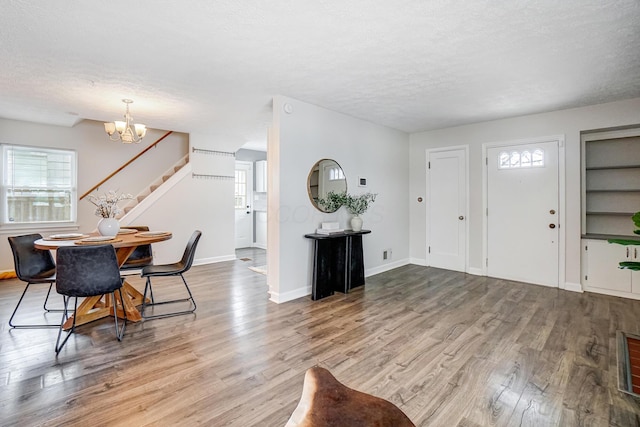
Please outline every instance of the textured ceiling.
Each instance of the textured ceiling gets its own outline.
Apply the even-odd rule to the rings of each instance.
[[[214,1],[192,0],[51,0],[45,1],[15,0],[3,2],[0,13],[0,117],[38,122],[71,125],[83,118],[105,121],[119,119],[125,110],[121,98],[135,99],[131,109],[134,119],[153,128],[210,134],[237,143],[265,140],[273,95],[281,94],[407,132],[412,132],[533,113],[607,102],[640,96],[640,0],[476,0],[472,1],[422,0],[320,0],[314,1],[276,0]]]

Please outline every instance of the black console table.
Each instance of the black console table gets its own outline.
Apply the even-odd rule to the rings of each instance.
[[[316,300],[331,295],[336,291],[346,293],[353,288],[364,285],[364,265],[362,239],[362,235],[371,233],[370,229],[359,231],[347,231],[330,234],[308,234],[303,237],[314,240],[314,257],[312,291],[312,299]]]

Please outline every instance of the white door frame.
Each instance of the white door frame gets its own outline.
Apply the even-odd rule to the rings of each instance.
[[[483,143],[482,148],[483,170],[482,178],[483,192],[483,208],[482,212],[483,242],[482,273],[485,277],[487,273],[488,243],[488,220],[487,216],[488,206],[488,176],[487,153],[488,149],[497,147],[508,146],[531,144],[554,141],[558,141],[558,194],[559,198],[558,235],[559,239],[558,258],[558,288],[565,289],[566,285],[565,277],[566,219],[566,197],[565,192],[566,188],[565,177],[565,134],[515,140]]]
[[[429,192],[430,184],[429,180],[430,176],[428,164],[430,153],[451,151],[458,150],[463,150],[465,157],[465,198],[465,252],[465,272],[469,273],[469,187],[469,180],[470,176],[469,169],[469,145],[460,145],[458,146],[451,146],[429,149],[425,149],[425,163],[426,177],[425,181],[426,185],[425,189],[426,191],[427,203],[426,210],[428,214],[430,200],[431,200]],[[426,255],[426,265],[431,266],[430,254],[427,248],[430,246],[431,240],[429,233],[430,228],[429,223],[430,219],[426,217],[425,231],[426,237],[425,241],[426,245],[425,249]]]

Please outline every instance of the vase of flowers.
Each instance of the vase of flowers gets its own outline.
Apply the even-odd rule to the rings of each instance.
[[[106,236],[116,236],[120,228],[118,219],[116,218],[122,211],[118,205],[120,201],[134,198],[131,194],[118,193],[112,190],[100,196],[89,195],[89,201],[96,206],[95,215],[102,219],[98,222],[98,230],[101,235]]]
[[[371,193],[365,193],[357,195],[346,194],[345,206],[349,212],[353,215],[350,222],[353,231],[361,231],[363,221],[360,216],[368,210],[370,204],[374,202],[377,194]]]
[[[98,223],[97,227],[100,235],[105,236],[116,236],[119,231],[120,227],[119,222],[116,218],[102,218]]]
[[[371,203],[375,201],[377,194],[373,193],[365,193],[357,195],[354,195],[343,192],[337,193],[333,192],[329,192],[326,198],[318,199],[317,203],[325,208],[325,212],[333,212],[343,205],[346,209],[354,216],[350,220],[352,231],[361,231],[363,222],[360,215],[364,214],[368,209]]]

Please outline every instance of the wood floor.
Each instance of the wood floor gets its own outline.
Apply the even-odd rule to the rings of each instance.
[[[263,251],[246,251],[239,256],[251,259],[195,267],[186,275],[198,304],[197,314],[128,324],[123,342],[116,342],[111,317],[79,328],[56,359],[54,351],[56,330],[10,330],[7,322],[23,285],[17,280],[0,281],[0,426],[104,426],[283,426],[298,403],[306,369],[318,364],[328,369],[345,385],[393,401],[419,426],[640,426],[640,401],[617,390],[615,330],[640,334],[640,302],[588,293],[583,294],[417,266],[407,266],[368,278],[366,287],[313,302],[308,297],[278,305],[268,301],[266,277],[247,268],[265,263]],[[42,290],[26,302],[31,308],[24,318],[41,319]],[[156,282],[156,299],[163,290],[180,289],[180,283],[169,279]],[[136,277],[134,284],[142,290],[142,281]],[[58,314],[46,318],[58,322]]]

